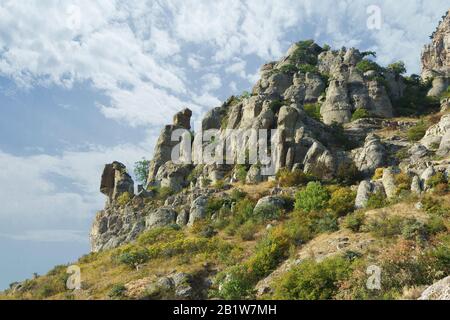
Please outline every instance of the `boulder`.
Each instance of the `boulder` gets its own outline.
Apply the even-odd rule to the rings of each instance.
[[[150,229],[152,228],[168,226],[175,223],[177,217],[177,213],[170,207],[166,208],[162,207],[151,213],[146,217],[145,222],[146,229]]]
[[[203,219],[206,217],[206,205],[208,200],[208,196],[200,196],[194,200],[191,205],[190,210],[188,225],[189,227],[193,226],[196,221]]]
[[[304,172],[307,173],[316,174],[320,173],[322,179],[332,179],[334,175],[336,168],[335,160],[333,156],[330,151],[325,148],[321,143],[315,142],[308,151],[305,157],[303,162],[304,168]]]
[[[386,162],[386,157],[387,151],[385,147],[378,136],[374,134],[370,134],[366,137],[364,145],[362,148],[354,150],[352,153],[352,157],[354,162],[356,166],[361,172],[367,176],[371,176],[375,171],[378,168],[385,166]]]
[[[188,186],[187,178],[190,173],[192,169],[192,165],[179,165],[175,164],[170,160],[159,167],[158,171],[155,177],[155,184],[156,184],[162,187],[169,188],[173,191],[177,192]]]
[[[447,115],[443,115],[438,123],[432,126],[426,131],[425,136],[421,139],[420,143],[429,149],[433,149],[434,144],[435,145],[439,146],[443,138],[450,130],[450,114],[445,114]]]
[[[355,202],[355,209],[361,209],[366,207],[369,198],[372,193],[373,187],[372,183],[368,180],[363,180],[359,185]]]
[[[326,98],[325,102],[322,106],[320,111],[323,119],[324,123],[329,125],[335,122],[340,124],[350,122],[352,114],[352,106],[350,103],[348,95],[348,90],[346,81],[333,80],[331,81],[326,93]]]
[[[249,184],[257,184],[263,181],[263,178],[261,174],[261,167],[258,165],[252,165],[249,170],[246,177],[246,183]]]
[[[450,276],[447,277],[435,283],[426,289],[425,290],[421,295],[419,299],[420,300],[450,300]]]
[[[115,200],[121,195],[127,191],[132,197],[134,194],[134,183],[131,177],[127,172],[125,165],[119,162],[113,162],[113,163],[105,165],[101,178],[100,191],[108,197],[108,203],[111,204]]]
[[[276,209],[283,209],[285,205],[285,201],[281,197],[277,196],[267,196],[260,199],[259,200],[256,205],[254,209],[254,213],[266,207],[268,207]]]
[[[421,194],[423,190],[422,183],[422,182],[418,176],[416,174],[412,179],[411,188],[411,192],[415,193],[416,194]]]
[[[387,168],[383,170],[383,173],[382,182],[387,198],[388,196],[388,199],[394,198],[397,194],[397,188],[395,180],[395,171],[391,168]]]
[[[189,109],[187,108],[183,110],[174,115],[173,122],[174,126],[180,127],[188,130],[191,128],[190,121],[192,115],[192,111]]]

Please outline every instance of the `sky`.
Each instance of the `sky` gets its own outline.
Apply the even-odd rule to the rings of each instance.
[[[151,158],[155,142],[163,125],[171,122],[173,114],[185,107],[192,108],[195,122],[207,111],[218,106],[228,97],[250,89],[257,80],[260,65],[281,58],[293,42],[310,39],[337,49],[343,46],[376,51],[378,63],[384,65],[403,59],[410,73],[420,73],[420,52],[448,8],[448,0],[343,1],[327,0],[250,0],[246,1],[172,0],[161,1],[113,0],[0,0],[0,290],[6,288],[9,283],[31,277],[33,272],[44,274],[55,265],[73,262],[78,257],[89,252],[89,229],[96,212],[104,207],[105,198],[99,191],[100,176],[105,162],[122,161],[132,171],[133,163],[143,157]]]

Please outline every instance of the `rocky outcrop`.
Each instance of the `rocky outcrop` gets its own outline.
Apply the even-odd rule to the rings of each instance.
[[[120,245],[134,240],[139,234],[145,230],[145,210],[141,207],[137,207],[131,204],[124,207],[113,207],[111,206],[97,213],[90,232],[91,250],[93,252],[115,248]]]
[[[433,83],[429,95],[438,97],[446,90],[449,85],[450,73],[450,11],[448,11],[431,37],[432,41],[431,44],[426,45],[423,51],[421,61],[422,59],[422,78],[426,79],[433,78]]]
[[[427,130],[425,135],[420,142],[423,145],[428,149],[433,149],[437,146],[442,154],[446,152],[446,146],[448,142],[448,132],[450,132],[450,114],[445,114],[447,115],[443,115],[438,123],[432,126]],[[441,144],[441,143],[443,143],[441,151]]]
[[[171,160],[171,156],[173,148],[180,142],[178,141],[172,141],[172,134],[175,130],[180,129],[190,129],[190,120],[192,113],[189,109],[185,109],[174,116],[174,121],[173,125],[169,125],[165,126],[161,132],[156,144],[154,152],[154,156],[150,164],[149,169],[149,174],[147,180],[148,184],[155,184],[157,178],[156,178],[159,169],[162,165]]]
[[[206,206],[208,199],[208,197],[204,196],[200,196],[193,201],[190,208],[190,212],[189,217],[188,226],[193,226],[196,221],[200,220],[205,218],[206,214]]]
[[[419,299],[420,300],[450,300],[450,276],[449,276],[435,283],[426,289],[421,295]]]
[[[363,147],[355,150],[352,153],[352,157],[354,162],[356,166],[361,172],[367,176],[371,176],[377,168],[383,167],[386,163],[386,157],[387,151],[385,147],[378,136],[374,134],[370,134],[366,137],[365,142]]]
[[[170,207],[162,207],[151,213],[146,217],[145,221],[145,225],[146,229],[150,229],[152,228],[169,226],[170,225],[175,224],[177,217],[177,212],[175,211]]]
[[[110,204],[118,198],[121,194],[128,192],[132,197],[134,194],[134,183],[131,177],[127,172],[125,165],[119,162],[113,162],[113,163],[105,165],[104,171],[103,171],[101,179],[100,191],[108,197],[108,203]]]
[[[384,190],[388,199],[390,199],[394,198],[397,194],[397,188],[395,178],[396,171],[392,168],[385,168],[383,171],[382,183],[384,188]]]
[[[254,211],[254,213],[258,213],[257,212],[266,208],[270,208],[272,210],[281,210],[285,206],[285,202],[282,197],[274,196],[267,196],[260,199],[259,200],[255,206]]]
[[[314,142],[314,143],[308,151],[304,159],[304,172],[307,173],[318,175],[320,174],[321,178],[326,179],[331,179],[335,173],[336,167],[336,163],[335,159],[329,150],[326,149],[323,145],[318,142]]]

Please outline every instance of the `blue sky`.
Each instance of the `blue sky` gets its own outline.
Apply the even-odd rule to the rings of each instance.
[[[192,109],[196,120],[207,110],[218,105],[229,96],[250,89],[257,79],[259,66],[268,61],[279,59],[294,41],[309,39],[338,48],[344,46],[376,51],[378,63],[386,64],[399,60],[405,61],[410,73],[420,73],[420,52],[443,14],[449,9],[447,0],[361,1],[307,0],[286,1],[238,0],[220,1],[120,1],[100,0],[60,1],[54,0],[30,1],[0,0],[0,282],[0,288],[4,288],[11,282],[29,277],[33,272],[44,273],[54,265],[69,262],[89,251],[88,236],[89,228],[96,211],[102,209],[105,198],[97,191],[103,165],[114,160],[122,161],[130,167],[137,159],[151,157],[155,140],[162,125],[170,122],[174,113],[187,105]],[[369,5],[377,5],[381,11],[381,29],[372,31],[367,26]]]

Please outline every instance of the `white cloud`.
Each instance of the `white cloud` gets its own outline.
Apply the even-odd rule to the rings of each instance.
[[[68,151],[59,156],[39,155],[24,157],[19,157],[0,151],[0,182],[0,202],[2,206],[0,210],[0,232],[10,232],[10,228],[38,230],[53,227],[57,228],[72,229],[90,222],[95,212],[103,207],[105,198],[100,193],[98,188],[101,174],[104,164],[116,160],[124,162],[132,172],[134,162],[152,153],[148,148],[138,145],[121,145],[113,148],[94,147],[86,151]]]
[[[220,77],[216,74],[210,73],[203,75],[201,79],[203,83],[202,90],[207,92],[214,91],[218,89],[222,86],[222,82]]]
[[[39,230],[27,230],[14,234],[4,233],[0,233],[0,237],[8,238],[9,239],[22,241],[45,242],[70,242],[87,243],[89,240],[85,231],[85,230],[56,229],[55,229],[43,229]]]

